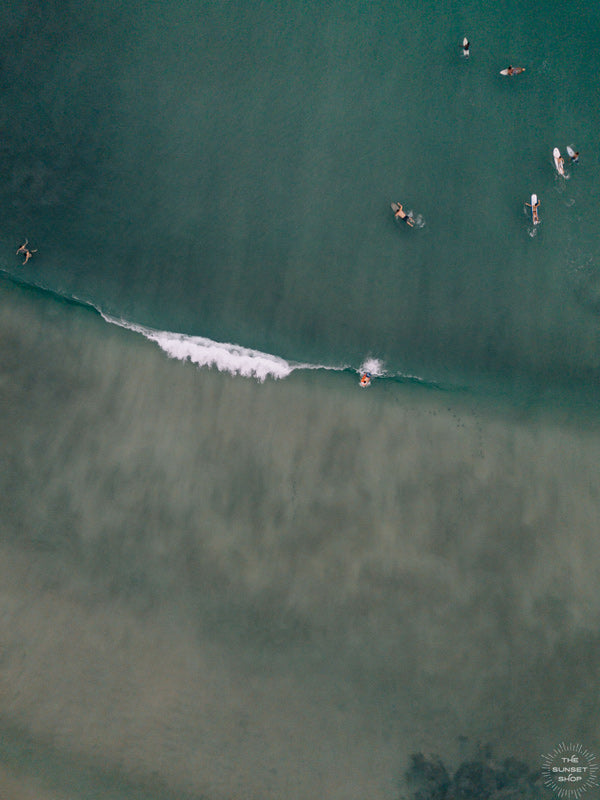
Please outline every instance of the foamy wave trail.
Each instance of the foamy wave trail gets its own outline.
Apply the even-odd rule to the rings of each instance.
[[[279,379],[285,378],[293,371],[299,369],[338,369],[334,367],[288,362],[283,358],[234,344],[216,342],[207,338],[166,331],[161,331],[115,318],[100,311],[103,318],[108,322],[133,331],[156,343],[169,357],[184,361],[189,361],[201,367],[216,367],[219,371],[250,378],[263,382],[268,378]]]

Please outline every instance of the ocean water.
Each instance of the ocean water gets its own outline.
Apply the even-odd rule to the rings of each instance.
[[[406,8],[378,2],[31,2],[0,8],[0,203],[0,396],[2,404],[1,538],[0,789],[14,798],[351,798],[398,799],[411,752],[437,752],[453,767],[484,742],[539,769],[541,755],[568,740],[600,753],[598,600],[600,315],[598,41],[600,14],[596,3],[522,3],[420,2]],[[571,144],[582,154],[563,179],[554,170],[551,149]],[[393,220],[392,200],[414,212],[414,229]],[[534,228],[525,203],[536,191],[542,224]],[[357,373],[367,365],[376,377],[368,391],[359,390]],[[14,252],[27,239],[35,252],[26,266]],[[527,70],[512,79],[498,75],[510,62]],[[460,55],[463,35],[472,40],[469,60]]]

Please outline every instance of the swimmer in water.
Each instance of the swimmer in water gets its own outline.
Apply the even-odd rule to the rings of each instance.
[[[414,226],[414,222],[413,218],[408,215],[403,209],[402,204],[398,203],[397,202],[398,208],[394,213],[394,217],[402,219],[410,226]]]
[[[22,262],[24,266],[32,256],[33,254],[37,252],[37,249],[31,250],[28,249],[28,240],[26,239],[25,243],[19,247],[16,253],[17,255],[21,254],[25,255],[25,260]]]

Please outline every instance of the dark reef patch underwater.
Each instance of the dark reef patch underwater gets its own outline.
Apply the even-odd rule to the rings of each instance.
[[[410,765],[405,774],[410,800],[541,800],[550,796],[543,790],[541,773],[531,771],[528,765],[513,757],[506,758],[500,762],[492,757],[491,749],[483,749],[479,757],[465,761],[451,774],[440,758],[433,756],[427,757],[420,753],[412,755]]]

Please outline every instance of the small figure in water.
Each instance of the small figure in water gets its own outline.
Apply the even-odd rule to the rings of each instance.
[[[37,249],[31,250],[28,249],[28,240],[26,239],[25,243],[19,247],[16,253],[17,255],[21,254],[25,255],[25,259],[22,265],[25,265],[32,256],[33,254],[37,252]]]
[[[361,375],[360,382],[360,386],[364,388],[368,387],[370,385],[371,381],[371,374],[368,372],[366,372]]]
[[[532,220],[534,225],[539,224],[539,219],[538,210],[540,203],[538,199],[533,205],[530,202],[525,204],[532,209]]]
[[[414,226],[414,222],[413,218],[408,215],[403,209],[402,204],[398,203],[397,202],[398,208],[394,213],[394,217],[402,219],[410,226]]]
[[[506,74],[510,76],[518,74],[525,71],[525,68],[521,67],[513,67],[511,64],[507,69]]]
[[[577,151],[572,151],[568,154],[570,155],[570,159],[572,163],[578,163],[579,161],[579,152]]]
[[[464,36],[462,44],[463,54],[464,58],[468,58],[470,54],[470,43],[466,36],[465,38]]]

